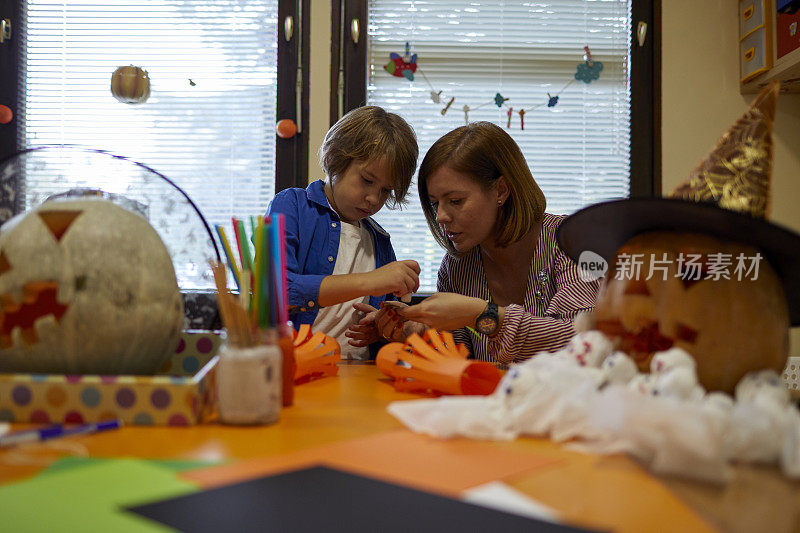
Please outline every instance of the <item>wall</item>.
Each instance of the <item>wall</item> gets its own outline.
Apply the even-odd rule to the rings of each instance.
[[[310,19],[311,24],[310,33],[310,92],[309,157],[308,161],[309,175],[309,182],[324,177],[318,159],[319,148],[330,125],[330,110],[329,97],[331,50],[331,0],[314,0],[310,6]]]
[[[671,191],[713,147],[721,134],[743,113],[754,96],[739,94],[738,39],[738,3],[733,0],[662,0],[662,176],[664,193]],[[800,115],[800,95],[782,95],[779,100],[774,133],[774,156],[772,220],[800,232],[800,210],[796,206],[800,198]],[[329,124],[330,20],[331,1],[327,0],[313,0],[311,7],[311,118],[309,156],[310,179],[322,177],[317,158],[318,148]],[[800,327],[792,330],[792,356],[800,356]]]
[[[663,193],[671,191],[713,147],[721,134],[744,112],[755,96],[739,94],[738,37],[738,3],[732,0],[662,0],[662,161]],[[774,158],[772,192],[772,221],[800,232],[800,211],[797,207],[800,194],[800,95],[783,94],[779,98],[774,131]],[[791,355],[800,357],[800,328],[793,328]]]

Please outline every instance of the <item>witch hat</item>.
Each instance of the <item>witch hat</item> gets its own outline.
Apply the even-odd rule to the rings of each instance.
[[[779,85],[777,81],[768,85],[761,91],[748,110],[719,140],[714,149],[667,198],[634,198],[597,203],[578,211],[562,222],[557,233],[558,244],[568,256],[577,262],[582,251],[592,251],[611,263],[620,247],[637,234],[652,231],[669,231],[699,233],[752,246],[760,250],[780,278],[787,300],[790,321],[793,326],[800,325],[800,235],[789,229],[768,221],[772,164],[772,131]]]

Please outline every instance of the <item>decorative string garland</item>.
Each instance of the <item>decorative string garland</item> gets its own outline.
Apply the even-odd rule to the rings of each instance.
[[[427,77],[417,62],[418,54],[410,54],[410,45],[406,41],[405,48],[405,54],[402,56],[396,53],[390,53],[390,61],[383,67],[387,72],[396,77],[404,78],[410,81],[414,81],[416,71],[420,73],[430,89],[430,98],[436,104],[440,104],[446,100],[444,107],[440,111],[442,116],[446,115],[457,97],[443,94],[443,90],[436,90]],[[576,74],[555,94],[546,93],[548,101],[525,108],[520,108],[516,111],[520,118],[520,129],[524,131],[524,114],[542,107],[552,108],[558,104],[561,93],[577,80],[589,84],[593,81],[598,79],[603,68],[602,62],[593,60],[589,46],[584,46],[584,60],[577,65]],[[506,127],[510,129],[514,108],[506,103],[511,99],[497,92],[492,100],[473,106],[465,103],[461,108],[464,114],[465,124],[469,124],[469,112],[492,104],[500,108],[507,108],[507,122]]]

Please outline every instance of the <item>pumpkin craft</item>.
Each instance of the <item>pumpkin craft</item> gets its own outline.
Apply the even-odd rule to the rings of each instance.
[[[707,257],[717,253],[746,258],[757,257],[758,251],[751,247],[701,234],[674,232],[647,232],[632,238],[618,252],[612,264],[620,265],[622,258],[637,256],[643,258],[638,276],[625,276],[615,268],[610,271],[607,282],[601,287],[594,313],[595,328],[616,341],[619,349],[632,357],[642,372],[648,372],[653,353],[679,347],[692,354],[700,354],[697,371],[700,382],[709,390],[730,390],[748,372],[754,369],[770,368],[778,372],[783,369],[788,351],[789,318],[785,295],[778,278],[767,261],[760,261],[757,277],[729,275],[730,279],[704,279],[709,275],[703,269],[679,271],[680,257]]]
[[[183,305],[170,255],[156,232],[145,218],[101,198],[49,201],[24,214],[17,215],[0,228],[0,372],[91,374],[150,374],[155,372],[176,348],[183,323]]]
[[[335,376],[339,373],[337,363],[341,362],[340,344],[333,338],[321,332],[312,332],[310,324],[301,324],[297,331],[293,331],[293,339],[295,366],[293,378],[295,384],[301,384],[316,379],[328,376]]]
[[[487,395],[492,393],[502,377],[499,370],[492,364],[488,362],[469,360],[466,346],[456,343],[451,332],[428,329],[422,337],[415,333],[408,337],[405,343],[390,343],[381,348],[376,357],[376,364],[380,371],[393,379],[393,385],[397,391],[439,395],[443,394],[462,395]]]
[[[722,136],[711,153],[668,198],[636,198],[606,202],[586,207],[562,221],[557,234],[558,244],[567,255],[580,264],[581,253],[592,250],[611,265],[600,290],[593,315],[594,326],[635,359],[641,371],[646,371],[654,353],[676,346],[685,349],[696,359],[699,382],[707,389],[733,393],[736,383],[748,372],[766,369],[781,370],[787,361],[789,325],[800,325],[800,234],[767,221],[772,161],[772,127],[780,83],[770,83],[756,98],[747,112]],[[699,279],[691,279],[679,270],[680,256],[701,256]],[[641,258],[638,273],[618,276],[623,260],[636,254]],[[746,276],[737,271],[739,257],[758,261],[757,269]],[[713,257],[730,261],[724,276],[710,272]],[[667,270],[653,272],[654,261]]]

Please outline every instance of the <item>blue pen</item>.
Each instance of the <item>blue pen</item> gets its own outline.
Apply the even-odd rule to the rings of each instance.
[[[93,423],[72,427],[65,427],[60,424],[51,425],[36,429],[30,430],[25,430],[0,436],[0,448],[9,447],[20,444],[30,442],[39,442],[60,437],[92,433],[120,428],[122,424],[120,420],[116,419],[115,420]]]

